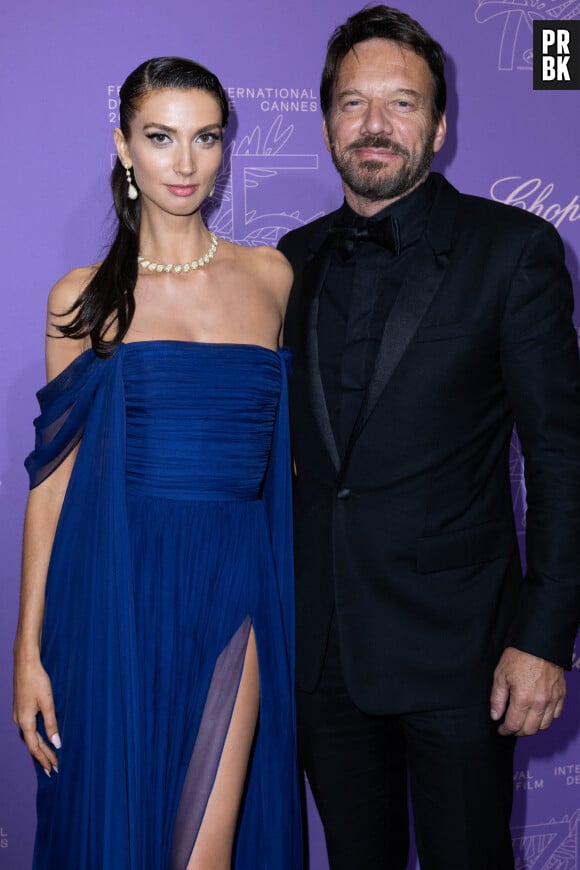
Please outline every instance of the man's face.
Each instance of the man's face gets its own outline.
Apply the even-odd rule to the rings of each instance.
[[[426,177],[434,154],[441,149],[445,136],[445,116],[435,123],[432,110],[432,76],[426,61],[412,51],[389,40],[372,39],[358,44],[343,59],[339,66],[330,109],[324,124],[323,133],[334,163],[342,179],[347,201],[358,213],[369,216],[412,190]]]

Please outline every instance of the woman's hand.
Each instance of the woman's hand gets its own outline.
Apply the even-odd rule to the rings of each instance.
[[[25,658],[17,653],[15,657],[13,719],[20,729],[28,750],[49,777],[54,769],[58,774],[58,761],[53,748],[60,749],[61,742],[59,736],[51,684],[49,677],[42,665],[38,656],[34,658]],[[42,715],[46,732],[52,744],[47,744],[37,729],[37,713]]]

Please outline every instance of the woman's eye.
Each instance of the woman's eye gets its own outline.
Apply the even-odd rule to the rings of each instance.
[[[169,141],[170,141],[168,135],[165,133],[152,133],[147,135],[148,139],[156,144],[164,144]]]
[[[199,135],[198,140],[201,144],[207,145],[211,145],[222,140],[222,136],[221,132],[212,131],[214,132],[206,132]]]

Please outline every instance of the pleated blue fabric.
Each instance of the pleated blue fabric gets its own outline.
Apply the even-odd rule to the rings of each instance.
[[[58,776],[38,772],[38,820],[33,868],[41,870],[185,870],[214,781],[235,700],[250,630],[255,631],[260,675],[260,716],[236,841],[235,870],[295,870],[302,866],[299,794],[296,762],[293,696],[294,627],[290,465],[287,398],[288,353],[253,345],[152,341],[122,345],[106,360],[87,351],[38,393],[41,413],[36,422],[36,447],[26,462],[33,487],[49,475],[80,440],[80,445],[58,525],[47,581],[42,657],[52,681],[61,738]]]

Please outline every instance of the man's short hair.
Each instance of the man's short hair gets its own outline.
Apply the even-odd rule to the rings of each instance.
[[[444,74],[445,55],[439,43],[434,40],[417,21],[399,10],[382,5],[366,7],[347,19],[345,23],[337,27],[330,38],[320,86],[320,97],[322,112],[326,118],[332,101],[332,94],[339,66],[345,55],[359,43],[372,39],[378,38],[392,41],[413,51],[427,62],[432,75],[433,86],[432,97],[432,110],[434,122],[438,122],[445,110],[447,89]]]

